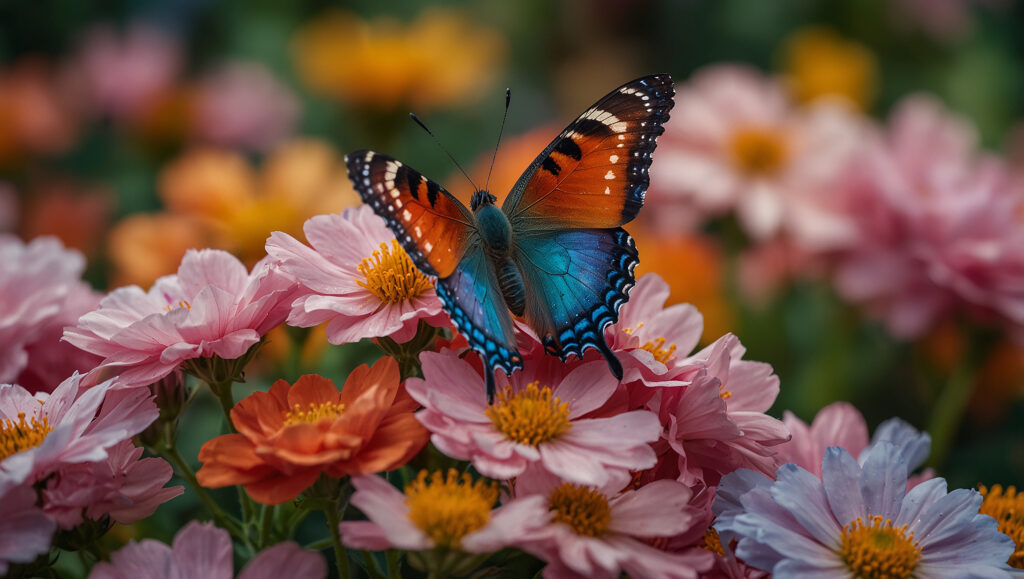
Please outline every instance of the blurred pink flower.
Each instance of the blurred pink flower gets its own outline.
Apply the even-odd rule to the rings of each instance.
[[[835,279],[838,290],[847,299],[865,304],[873,313],[884,320],[893,334],[905,338],[918,337],[961,306],[983,318],[1000,316],[1019,328],[1024,322],[1024,197],[1000,161],[978,155],[973,129],[930,98],[917,96],[904,99],[893,112],[886,137],[874,140],[843,181],[858,233],[856,241],[840,257]]]
[[[137,22],[120,31],[105,25],[97,26],[83,35],[73,67],[81,76],[85,102],[101,115],[108,115],[119,120],[138,120],[164,91],[169,89],[176,80],[182,67],[182,50],[178,39],[166,32],[144,23]]]
[[[380,477],[373,475],[353,476],[352,485],[357,490],[350,501],[370,520],[340,523],[342,541],[348,548],[381,551],[393,548],[420,551],[436,548],[455,548],[468,553],[488,553],[515,544],[550,517],[543,500],[539,496],[512,500],[494,510],[490,509],[497,495],[496,489],[491,490],[479,482],[474,483],[451,472],[447,478],[437,476],[428,480],[423,472],[418,480],[408,486],[405,494]],[[460,536],[448,536],[443,533],[443,528],[466,532]],[[444,519],[451,524],[432,526],[423,523],[439,522]],[[445,519],[446,514],[454,519]]]
[[[658,439],[659,427],[656,416],[646,411],[633,411],[602,418],[584,417],[603,406],[616,391],[618,383],[603,361],[585,363],[568,372],[556,383],[542,383],[524,372],[516,372],[507,380],[498,373],[498,397],[493,405],[486,404],[481,373],[452,350],[439,353],[425,352],[420,357],[424,378],[411,378],[405,383],[409,394],[425,407],[416,416],[432,433],[432,443],[446,455],[462,460],[469,460],[480,473],[495,479],[508,479],[518,476],[533,463],[567,480],[589,485],[603,485],[616,473],[649,468],[655,464],[655,454],[648,444]]]
[[[1012,0],[898,0],[890,5],[897,16],[934,37],[946,41],[953,41],[964,38],[973,28],[973,21],[971,12],[980,6],[997,9],[1003,8],[1011,4]]]
[[[299,118],[300,111],[298,99],[287,85],[280,82],[264,65],[254,62],[232,62],[220,66],[200,80],[196,97],[197,101],[193,129],[199,139],[218,146],[236,147],[265,152],[293,133]]]
[[[240,358],[269,331],[282,323],[299,289],[293,278],[266,259],[255,265],[250,274],[236,257],[219,250],[188,250],[176,274],[160,278],[147,293],[137,286],[117,288],[102,300],[100,308],[81,317],[77,325],[66,329],[64,339],[85,350],[104,357],[103,362],[89,374],[91,379],[111,373],[119,374],[119,386],[127,387],[148,385],[162,378],[190,359],[216,356],[226,360]]]
[[[851,232],[843,214],[830,209],[836,201],[830,193],[835,179],[857,146],[864,128],[854,113],[838,103],[820,102],[799,109],[788,99],[780,83],[752,69],[731,65],[720,65],[703,70],[678,89],[675,108],[660,143],[658,170],[652,173],[651,206],[687,204],[705,216],[735,211],[747,234],[759,242],[783,232],[812,247],[824,249],[845,241]]]
[[[531,469],[515,480],[516,499],[536,495],[543,496],[553,516],[550,523],[534,532],[527,540],[515,545],[547,562],[543,575],[547,578],[618,578],[623,573],[633,577],[658,578],[694,578],[712,565],[712,552],[696,548],[681,552],[666,552],[653,547],[650,543],[686,532],[704,519],[698,509],[690,505],[691,491],[680,482],[669,480],[654,481],[636,490],[621,491],[621,479],[602,487],[582,486],[564,481],[540,469]]]
[[[295,302],[288,317],[288,325],[310,327],[327,322],[327,338],[332,345],[354,342],[364,338],[389,337],[400,343],[413,339],[420,319],[434,327],[447,327],[450,322],[429,279],[417,269],[381,218],[368,205],[345,209],[341,214],[322,215],[306,220],[303,230],[312,248],[281,232],[273,232],[266,245],[267,253],[278,261],[283,270],[293,275],[310,292]]]
[[[130,524],[150,516],[161,504],[185,492],[182,486],[163,488],[173,474],[171,466],[162,458],[141,458],[144,449],[134,446],[129,439],[108,449],[108,457],[104,460],[62,466],[47,482],[42,494],[44,512],[57,522],[62,529],[70,529],[81,523],[84,518],[98,520],[106,515],[123,524]]]
[[[66,249],[55,237],[40,237],[26,244],[16,237],[0,234],[0,303],[4,304],[0,316],[0,383],[27,380],[21,385],[32,391],[49,391],[75,371],[88,371],[98,363],[98,359],[68,344],[61,345],[59,341],[63,326],[95,306],[100,297],[79,279],[85,267],[85,260],[80,252]]]
[[[48,518],[36,504],[36,494],[30,483],[6,489],[0,483],[0,575],[6,576],[10,563],[29,563],[50,550],[51,540],[56,528],[55,522]]]
[[[0,385],[0,417],[5,431],[18,433],[17,437],[0,457],[0,490],[27,481],[31,483],[41,480],[65,465],[106,460],[110,456],[109,449],[140,432],[158,417],[159,412],[148,389],[113,390],[114,380],[101,383],[92,388],[80,390],[81,375],[75,374],[59,385],[52,394],[40,393],[33,395],[22,387],[10,384]]]
[[[89,574],[89,579],[119,579],[197,577],[208,579],[230,579],[234,576],[233,551],[232,542],[228,532],[209,523],[191,521],[176,534],[172,547],[151,539],[131,543],[111,555],[111,561],[97,563]],[[298,544],[289,541],[275,545],[259,553],[248,562],[238,575],[238,579],[271,579],[285,576],[296,577],[327,578],[327,563],[319,553],[302,549]]]

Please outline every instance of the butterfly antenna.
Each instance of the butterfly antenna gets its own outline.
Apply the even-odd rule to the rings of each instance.
[[[497,141],[494,154],[492,157],[492,162],[490,166],[485,184],[485,190],[488,190],[490,176],[491,176],[500,144],[504,126],[507,119],[510,103],[510,88],[506,88],[506,96],[505,109],[501,125],[499,131],[498,141]]]
[[[414,121],[430,135],[441,150],[445,152],[445,153],[453,163],[468,180],[475,191],[479,190],[468,174],[449,151],[444,146],[434,133],[421,121],[415,113],[410,113],[410,117]]]

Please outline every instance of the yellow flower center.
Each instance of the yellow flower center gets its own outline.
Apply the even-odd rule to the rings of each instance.
[[[552,490],[549,499],[549,510],[554,513],[553,520],[568,525],[577,535],[593,537],[602,536],[607,531],[611,521],[610,507],[606,497],[594,488],[570,483],[563,483]]]
[[[865,525],[860,517],[844,527],[841,538],[841,546],[839,554],[855,577],[869,579],[893,579],[906,578],[911,576],[922,555],[919,545],[914,541],[913,533],[907,533],[907,525],[896,529],[890,519],[883,520],[881,516],[871,516],[869,525]]]
[[[490,521],[491,508],[499,497],[496,483],[479,480],[474,482],[468,473],[459,474],[455,469],[449,469],[446,477],[440,472],[435,472],[428,477],[427,471],[421,470],[416,479],[405,487],[405,502],[409,509],[409,520],[430,538],[437,547],[458,548],[463,537],[482,528]]]
[[[1011,566],[1019,569],[1024,567],[1024,494],[1019,494],[1014,485],[1005,489],[999,484],[990,487],[980,486],[979,490],[984,497],[980,512],[993,517],[998,523],[998,530],[1014,540],[1016,547],[1008,562]]]
[[[22,412],[18,414],[18,420],[6,419],[0,423],[0,461],[20,452],[39,446],[53,429],[49,424],[48,417],[44,416],[40,419],[36,417],[26,420],[26,414]]]
[[[639,348],[649,351],[653,354],[655,359],[663,364],[667,364],[673,358],[677,348],[676,344],[670,344],[666,347],[666,337],[659,337],[652,341],[648,341]],[[643,327],[644,323],[640,322],[636,328],[624,328],[623,332],[628,335],[632,335],[637,330]]]
[[[302,423],[316,423],[322,420],[333,420],[339,417],[345,411],[345,405],[341,403],[326,402],[319,404],[310,403],[307,408],[303,409],[299,404],[295,404],[285,415],[285,426],[289,426]]]
[[[787,161],[789,156],[788,145],[783,135],[776,131],[769,129],[751,127],[740,129],[733,133],[729,145],[730,151],[734,164],[744,173],[751,176],[764,176],[778,172]]]
[[[717,554],[720,556],[724,556],[724,551],[720,537],[715,529],[710,526],[705,532],[702,543],[699,546],[704,549]]]
[[[372,256],[363,259],[357,269],[365,278],[365,282],[356,280],[359,285],[367,289],[387,305],[405,302],[417,297],[433,287],[430,281],[414,264],[396,240],[391,240],[390,249],[387,243],[380,243],[380,249],[374,251]]]
[[[510,439],[520,443],[535,446],[556,438],[568,431],[571,426],[568,403],[552,396],[550,387],[539,388],[539,381],[529,383],[524,391],[515,392],[509,387],[498,393],[496,402],[488,407],[486,414],[491,420],[496,429]]]

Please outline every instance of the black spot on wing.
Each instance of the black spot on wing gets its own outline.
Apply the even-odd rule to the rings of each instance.
[[[582,151],[575,141],[570,137],[561,137],[555,145],[554,151],[569,157],[577,161],[581,160],[582,156]]]
[[[574,132],[586,137],[599,136],[607,136],[613,134],[610,128],[602,122],[595,119],[583,118],[581,117],[571,124],[568,128],[567,132]]]
[[[422,180],[422,175],[417,171],[403,166],[403,169],[406,173],[406,179],[409,189],[411,195],[414,199],[419,200],[418,193],[418,187]]]
[[[559,174],[561,168],[555,160],[549,156],[544,159],[541,165],[542,169],[555,176]]]
[[[435,206],[440,188],[438,184],[431,180],[427,180],[427,195],[429,204],[433,207]]]

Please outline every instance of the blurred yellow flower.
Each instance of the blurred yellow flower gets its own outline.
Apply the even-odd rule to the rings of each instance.
[[[419,110],[469,101],[487,87],[503,60],[505,49],[505,40],[494,31],[472,21],[461,13],[443,9],[427,9],[412,24],[404,24],[391,17],[382,16],[368,22],[350,13],[341,11],[329,12],[300,29],[293,41],[293,55],[301,77],[311,89],[326,96],[357,105],[388,111],[402,104]]]
[[[876,94],[878,72],[876,58],[864,45],[845,39],[829,29],[813,27],[799,30],[787,40],[783,49],[782,61],[783,75],[794,98],[803,103],[827,96],[844,98],[862,110],[868,109]]]

